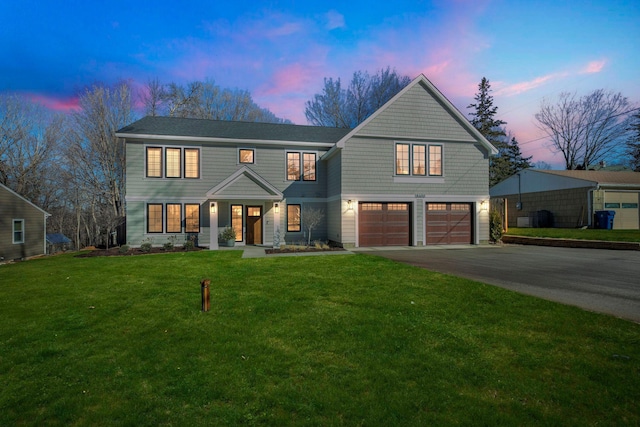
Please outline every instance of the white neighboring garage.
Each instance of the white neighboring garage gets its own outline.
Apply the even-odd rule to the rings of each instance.
[[[514,227],[528,223],[530,218],[540,211],[551,211],[552,227],[567,228],[585,226],[593,226],[593,216],[596,211],[606,210],[615,212],[613,229],[640,229],[640,172],[630,172],[566,170],[544,170],[526,169],[495,185],[490,191],[493,206],[500,205],[503,201],[508,227]]]

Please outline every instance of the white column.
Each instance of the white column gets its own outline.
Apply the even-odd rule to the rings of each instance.
[[[210,250],[219,250],[218,241],[218,208],[219,210],[218,202],[209,202],[210,227]]]

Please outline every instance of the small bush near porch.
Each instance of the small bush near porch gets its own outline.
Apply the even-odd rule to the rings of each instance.
[[[126,257],[73,258],[69,254],[0,267],[0,425],[185,425],[638,425],[640,421],[640,325],[457,278],[430,272],[367,255],[241,259],[240,251],[202,251]],[[211,278],[211,312],[201,313],[200,279]]]

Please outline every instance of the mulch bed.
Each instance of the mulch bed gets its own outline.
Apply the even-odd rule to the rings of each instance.
[[[190,252],[203,250],[203,248],[196,247],[187,251],[181,247],[178,247],[171,250],[166,250],[161,247],[152,247],[150,251],[143,251],[138,248],[130,248],[127,252],[121,253],[119,247],[107,249],[95,249],[76,255],[76,257],[83,258],[107,256],[127,256],[144,255],[164,253],[171,253]]]
[[[271,249],[265,249],[265,254],[282,254],[289,253],[312,252],[326,252],[341,251],[345,251],[345,249],[337,247],[333,247],[325,249],[321,249],[313,247],[307,248],[293,248]]]

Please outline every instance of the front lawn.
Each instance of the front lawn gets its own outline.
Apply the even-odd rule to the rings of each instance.
[[[595,229],[565,228],[522,228],[510,227],[506,235],[533,237],[541,237],[560,238],[575,239],[594,240],[611,241],[634,242],[640,242],[640,230],[617,230]]]
[[[369,255],[241,259],[241,251],[197,252],[129,257],[79,258],[63,255],[0,267],[0,425],[133,425],[137,426],[272,425],[636,425],[640,424],[640,325],[519,294],[491,286],[423,270]],[[201,313],[200,279],[211,277],[211,312]]]

